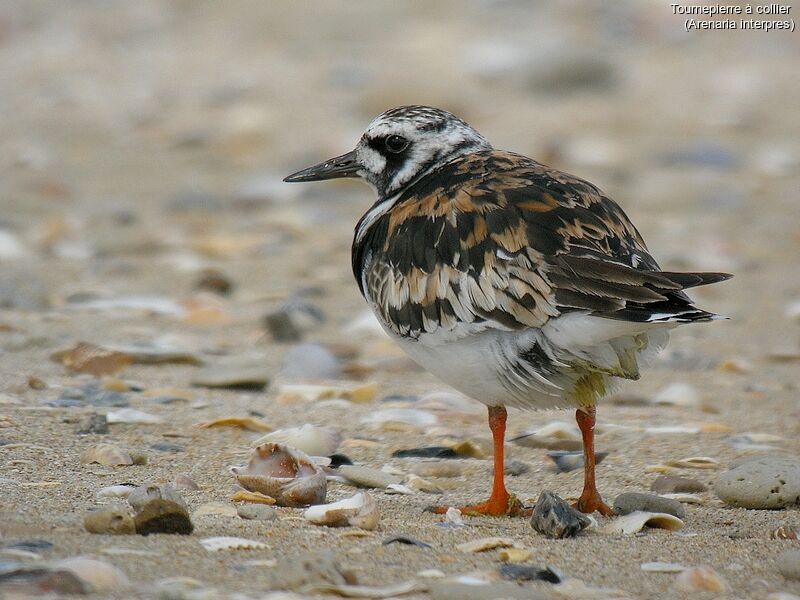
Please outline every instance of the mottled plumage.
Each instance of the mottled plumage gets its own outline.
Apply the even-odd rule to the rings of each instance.
[[[496,150],[468,124],[440,109],[413,106],[393,109],[373,120],[355,151],[290,176],[290,182],[345,176],[359,176],[376,188],[378,199],[357,224],[352,249],[352,268],[360,289],[384,327],[415,360],[449,384],[491,407],[545,408],[572,405],[591,412],[597,399],[609,391],[619,378],[638,379],[640,367],[667,343],[669,329],[681,323],[714,319],[715,315],[695,307],[683,289],[725,280],[729,275],[717,273],[680,273],[663,271],[648,251],[642,237],[619,206],[590,183],[517,154]]]

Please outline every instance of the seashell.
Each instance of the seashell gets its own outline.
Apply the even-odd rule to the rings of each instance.
[[[111,411],[106,414],[106,419],[109,424],[116,423],[143,424],[157,424],[165,422],[162,417],[131,408],[123,408],[116,411]]]
[[[412,495],[416,493],[413,489],[401,484],[391,484],[386,487],[386,493],[389,494]]]
[[[458,509],[453,507],[449,507],[445,513],[444,523],[452,527],[461,527],[465,525],[463,520],[461,511]]]
[[[105,594],[122,590],[129,588],[130,583],[125,573],[113,565],[104,561],[82,556],[77,556],[51,562],[50,566],[53,571],[68,571],[89,586],[91,592]]]
[[[276,400],[281,404],[294,403],[300,401],[316,401],[336,399],[340,399],[355,403],[364,403],[371,402],[377,394],[378,388],[377,383],[338,383],[334,385],[287,384],[281,387]]]
[[[308,455],[300,451],[278,443],[269,442],[256,447],[252,452],[247,466],[229,468],[240,485],[248,491],[257,492],[275,498],[277,504],[281,506],[298,507],[324,503],[327,491],[327,483],[325,474]]]
[[[260,432],[271,431],[272,427],[264,421],[253,417],[225,416],[201,423],[197,425],[200,428],[232,427]]]
[[[236,537],[223,536],[206,538],[199,540],[200,544],[209,552],[235,550],[266,549],[270,547],[263,542]]]
[[[360,422],[364,424],[384,426],[388,423],[400,423],[418,428],[424,428],[433,426],[438,422],[438,418],[430,412],[417,409],[407,408],[388,408],[372,412]]]
[[[678,575],[675,581],[675,588],[683,592],[726,592],[731,588],[726,581],[715,571],[711,567],[700,566],[698,567],[691,567],[684,570]]]
[[[338,469],[338,473],[342,476],[352,485],[368,488],[374,488],[383,489],[392,484],[399,484],[403,479],[380,470],[358,465],[343,465]]]
[[[516,544],[512,539],[501,537],[486,537],[459,544],[455,547],[460,551],[466,553],[473,553],[482,552],[497,548],[505,548],[512,547]]]
[[[131,455],[115,445],[106,443],[101,443],[90,447],[85,450],[81,456],[81,463],[87,464],[92,463],[96,463],[107,466],[132,465],[134,461]]]
[[[304,518],[318,525],[324,525],[333,527],[346,526],[353,526],[368,530],[372,530],[377,527],[380,517],[377,506],[372,496],[368,493],[363,492],[337,502],[312,506],[304,512]]]
[[[230,517],[234,518],[238,516],[235,506],[226,503],[213,501],[200,505],[192,514],[193,517],[218,516]]]
[[[526,562],[532,558],[533,554],[531,551],[523,548],[513,547],[509,547],[499,551],[498,556],[501,561],[514,564]]]
[[[793,526],[783,525],[769,532],[770,539],[800,540],[800,526]]]
[[[708,502],[707,498],[698,494],[686,493],[667,493],[663,494],[658,494],[662,497],[672,499],[685,504],[706,505]]]
[[[685,566],[676,563],[654,562],[650,562],[646,563],[642,563],[640,567],[642,571],[658,573],[679,573],[685,570]]]
[[[99,377],[117,374],[134,362],[132,357],[124,353],[111,350],[85,342],[79,342],[70,349],[59,351],[50,356],[52,360],[59,362],[69,370],[74,372],[90,374]]]
[[[666,462],[667,466],[679,468],[710,469],[717,469],[722,465],[716,460],[709,457],[691,457],[683,459]]]
[[[250,503],[272,505],[276,503],[276,499],[259,492],[253,492],[244,490],[240,490],[231,495],[231,501],[236,502],[245,502]]]
[[[693,386],[683,383],[675,383],[668,386],[657,393],[652,400],[652,403],[658,405],[665,405],[685,407],[696,406],[699,402],[699,394]]]
[[[297,449],[311,456],[328,456],[335,452],[342,440],[341,435],[332,429],[324,427],[320,427],[310,424],[301,425],[303,426],[284,429],[278,429],[259,438],[253,442],[253,446],[259,445],[266,442],[273,442],[283,444]]]
[[[409,474],[407,481],[407,486],[413,490],[431,494],[441,494],[445,491],[436,484],[414,474]]]
[[[636,511],[613,520],[604,527],[600,529],[601,532],[613,534],[620,533],[627,535],[640,532],[645,526],[667,529],[671,531],[676,531],[680,529],[684,526],[684,522],[680,519],[672,515],[665,513],[655,513],[640,511]]]
[[[175,476],[174,483],[175,488],[179,490],[190,491],[198,491],[200,488],[198,484],[192,479],[188,475],[179,473]]]
[[[96,495],[103,498],[127,498],[136,486],[132,484],[120,484],[118,485],[110,486],[102,488],[98,491]]]

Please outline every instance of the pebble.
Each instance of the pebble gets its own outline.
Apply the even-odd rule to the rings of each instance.
[[[133,456],[115,445],[106,443],[91,446],[84,451],[81,456],[81,462],[85,464],[96,463],[106,466],[125,466],[134,464]]]
[[[444,524],[450,527],[455,528],[459,528],[465,526],[461,511],[459,509],[452,507],[448,507],[444,519]]]
[[[700,400],[698,392],[693,386],[683,383],[673,383],[660,391],[653,397],[652,404],[665,405],[685,407],[696,406]]]
[[[253,364],[251,360],[246,361],[237,359],[214,365],[204,368],[197,372],[191,380],[191,384],[198,387],[243,389],[257,391],[261,391],[266,387],[270,380],[266,367],[260,364]]]
[[[76,428],[76,433],[80,435],[95,434],[103,435],[109,433],[108,421],[105,415],[96,413],[92,413],[78,424]]]
[[[195,290],[202,291],[206,291],[218,294],[224,296],[230,295],[235,287],[234,284],[229,277],[219,270],[209,268],[202,271],[199,275],[193,286]]]
[[[236,511],[239,517],[246,520],[273,520],[277,518],[277,512],[275,508],[264,504],[243,504],[236,507]]]
[[[165,422],[162,417],[131,408],[123,408],[116,411],[111,411],[107,413],[106,418],[109,424],[117,423],[138,424],[159,424]]]
[[[641,570],[646,572],[663,573],[679,573],[685,570],[685,566],[677,563],[655,562],[647,562],[640,565]]]
[[[499,572],[503,579],[515,581],[544,581],[548,583],[557,584],[562,581],[562,576],[551,568],[542,568],[530,565],[508,564],[500,565]]]
[[[297,554],[285,557],[271,570],[271,580],[267,588],[272,589],[279,589],[295,591],[305,590],[307,586],[323,584],[345,585],[358,583],[353,575],[342,567],[333,551],[326,550],[319,552],[309,552],[305,551],[301,554]]]
[[[707,491],[708,489],[706,485],[694,479],[679,476],[661,475],[651,484],[651,490],[659,494],[678,493],[698,493]]]
[[[583,452],[551,451],[546,454],[552,460],[555,465],[557,472],[562,473],[570,472],[584,467],[585,461]],[[608,455],[608,452],[595,452],[596,464],[600,464]]]
[[[626,515],[638,511],[658,513],[666,513],[682,519],[686,516],[685,508],[678,501],[650,494],[631,492],[621,494],[614,499],[613,507],[616,513],[620,515]]]
[[[453,448],[442,446],[430,446],[425,447],[397,450],[390,455],[394,458],[425,458],[448,459],[459,458],[459,456]]]
[[[294,346],[286,353],[281,369],[281,376],[288,380],[322,380],[337,379],[342,376],[342,367],[338,358],[329,350],[323,346],[318,344],[307,343]]]
[[[790,550],[779,555],[776,562],[778,570],[786,579],[795,580],[800,580],[800,550]]]
[[[511,476],[519,476],[529,472],[531,468],[529,464],[522,461],[516,460],[512,460],[505,463],[504,474]]]
[[[180,473],[175,476],[174,482],[174,486],[177,490],[190,491],[197,491],[201,488],[189,475]]]
[[[162,452],[168,452],[177,453],[185,451],[185,447],[169,442],[164,441],[160,442],[157,442],[151,445],[150,448]]]
[[[522,563],[531,559],[533,555],[531,551],[524,548],[514,547],[509,547],[499,551],[498,557],[501,561],[511,563]]]
[[[202,504],[193,511],[193,516],[196,518],[210,516],[220,516],[230,518],[236,518],[238,515],[237,508],[230,503],[217,501],[213,501]]]
[[[398,484],[402,482],[402,478],[385,472],[380,470],[368,467],[355,465],[343,465],[336,471],[350,483],[359,487],[384,489],[391,484]]]
[[[413,490],[425,493],[434,494],[441,494],[445,492],[441,487],[430,481],[412,473],[408,477],[406,482],[408,487]]]
[[[98,490],[97,495],[99,497],[127,498],[130,494],[137,486],[133,484],[124,483],[118,485],[108,486]]]
[[[113,506],[101,508],[87,513],[84,517],[84,527],[88,532],[96,534],[127,535],[136,533],[134,520],[126,507]]]
[[[690,567],[684,570],[676,577],[675,584],[675,588],[682,592],[694,593],[699,592],[725,592],[730,590],[730,586],[721,575],[711,568],[706,566],[699,566],[697,567]]]
[[[574,537],[591,523],[590,519],[572,507],[565,501],[558,496],[549,491],[542,491],[537,500],[531,520],[531,526],[538,532],[550,538],[557,538]]]
[[[97,377],[114,375],[126,369],[134,361],[129,355],[85,342],[80,342],[69,349],[58,351],[51,355],[51,359],[62,364],[71,372],[92,374]]]
[[[194,528],[190,518],[187,506],[176,490],[169,483],[162,486],[151,485],[141,486],[132,491],[127,500],[135,510],[134,520],[137,534],[148,535],[152,533],[191,534]]]
[[[307,332],[322,325],[325,321],[325,315],[319,307],[302,299],[296,299],[288,302],[276,310],[265,315],[262,320],[263,325],[275,341],[284,343],[299,342]]]
[[[204,364],[203,358],[198,354],[189,348],[183,347],[164,341],[154,340],[156,341],[141,342],[130,344],[105,344],[106,348],[122,353],[131,357],[134,363],[155,365],[160,364],[186,364],[199,366]]]
[[[744,461],[718,477],[714,484],[714,490],[721,500],[733,506],[756,509],[775,509],[800,505],[800,462],[795,458],[776,456],[765,456]]]

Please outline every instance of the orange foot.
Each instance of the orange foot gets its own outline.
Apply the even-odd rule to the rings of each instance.
[[[587,514],[597,511],[604,516],[612,516],[616,513],[603,501],[599,492],[595,489],[588,490],[584,489],[580,498],[571,506],[581,512]]]
[[[525,508],[518,498],[510,493],[506,495],[498,497],[493,497],[486,501],[478,504],[461,507],[459,509],[463,515],[470,516],[499,516],[522,517],[529,516],[533,513],[531,508]],[[450,507],[446,506],[437,506],[429,509],[436,514],[445,514]]]

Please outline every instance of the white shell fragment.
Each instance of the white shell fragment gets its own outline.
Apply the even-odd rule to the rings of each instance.
[[[408,495],[412,495],[416,493],[414,490],[402,484],[389,484],[386,488],[385,493],[390,494]]]
[[[201,545],[207,550],[211,552],[219,551],[236,550],[263,549],[269,548],[268,545],[262,542],[236,537],[221,536],[206,538],[199,540]]]
[[[96,593],[105,594],[130,588],[130,583],[124,572],[108,562],[84,556],[76,556],[55,561],[50,564],[53,571],[65,570],[70,572],[89,586],[92,592]]]
[[[334,594],[346,598],[355,598],[376,599],[393,598],[414,593],[427,591],[427,586],[413,581],[402,582],[402,583],[380,586],[342,585],[323,583],[313,584],[307,589],[308,593],[315,594]]]
[[[130,485],[124,485],[120,484],[120,485],[107,486],[97,491],[97,496],[103,498],[127,498],[136,486]]]
[[[686,504],[704,505],[708,503],[707,497],[699,494],[687,493],[667,493],[659,495],[662,497],[667,498]]]
[[[598,531],[605,533],[615,534],[620,533],[628,535],[640,532],[646,526],[665,529],[672,531],[680,530],[684,526],[684,522],[680,519],[672,515],[665,513],[654,513],[642,511],[636,511],[626,515],[622,516],[613,520]]]
[[[680,564],[675,563],[657,562],[647,562],[640,565],[641,570],[646,572],[663,573],[679,573],[685,570],[687,568]]]
[[[693,386],[683,383],[675,383],[666,387],[656,394],[652,401],[653,404],[685,407],[696,406],[699,402],[699,394]]]
[[[691,457],[683,459],[670,461],[665,462],[667,466],[681,468],[706,469],[717,469],[722,465],[716,460],[709,457]]]
[[[370,412],[368,416],[362,419],[361,423],[375,425],[382,425],[386,423],[401,423],[422,428],[435,425],[438,421],[437,416],[429,412],[417,409],[389,408]]]
[[[723,577],[710,567],[700,566],[687,568],[677,576],[675,583],[675,588],[683,592],[725,592],[730,590],[730,587]]]
[[[301,426],[277,430],[262,436],[253,442],[253,447],[268,442],[283,444],[297,449],[311,456],[326,456],[334,453],[341,442],[341,435],[332,429],[311,424],[305,424]]]
[[[512,539],[501,537],[486,537],[459,544],[455,547],[460,551],[466,553],[474,553],[481,552],[497,548],[505,548],[512,547],[516,544]]]
[[[158,424],[165,421],[162,417],[131,408],[123,408],[116,411],[111,411],[106,414],[106,419],[109,424],[117,423],[140,424]]]
[[[85,450],[81,457],[81,462],[85,464],[96,463],[106,466],[133,465],[133,459],[130,454],[115,445],[106,443],[102,443],[91,446]]]
[[[260,493],[275,499],[277,504],[281,506],[298,507],[324,503],[327,491],[327,482],[325,474],[314,462],[312,458],[303,452],[281,444],[268,442],[253,449],[247,466],[235,466],[230,468],[240,485],[248,491]]]
[[[449,506],[445,514],[444,522],[448,525],[452,527],[463,527],[465,524],[463,520],[461,511],[459,509]]]
[[[373,530],[378,526],[380,515],[374,499],[369,493],[363,492],[334,503],[311,506],[304,513],[304,518],[318,525],[323,525],[332,527],[347,526],[352,526],[367,530]]]

